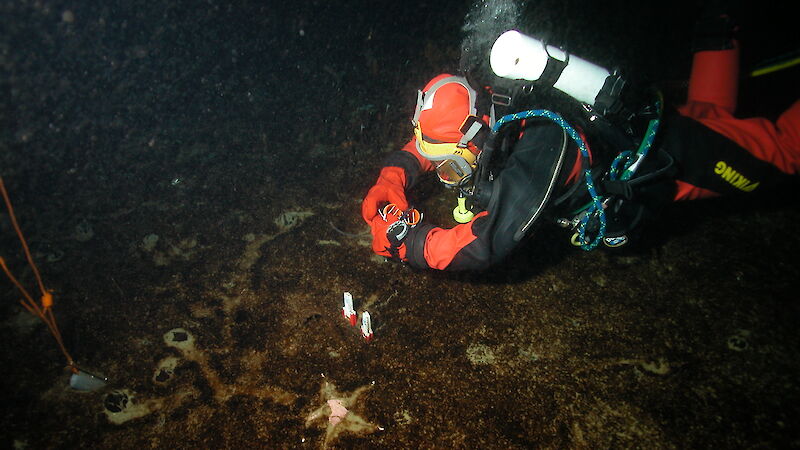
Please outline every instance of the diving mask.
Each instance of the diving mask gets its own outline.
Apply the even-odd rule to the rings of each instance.
[[[469,179],[475,169],[477,156],[465,146],[462,147],[460,143],[450,142],[439,142],[430,138],[426,138],[422,133],[418,123],[414,128],[414,132],[417,150],[422,156],[433,163],[440,181],[448,185],[453,186],[459,185]]]

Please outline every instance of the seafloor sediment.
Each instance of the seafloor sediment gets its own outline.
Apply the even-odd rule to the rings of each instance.
[[[800,277],[797,185],[758,196],[671,206],[636,247],[620,252],[576,250],[560,230],[545,227],[506,262],[484,273],[416,272],[373,255],[359,207],[385,153],[404,144],[417,88],[439,71],[452,69],[458,58],[458,32],[468,5],[451,1],[451,8],[391,4],[378,13],[357,2],[336,8],[312,2],[268,7],[247,4],[80,5],[63,2],[2,3],[0,170],[45,282],[56,298],[55,312],[68,349],[83,369],[108,377],[107,388],[83,394],[70,389],[62,358],[47,329],[19,306],[12,285],[0,282],[1,397],[0,446],[12,448],[769,448],[799,446],[800,401],[796,285]],[[688,71],[688,38],[693,10],[639,6],[632,19],[568,2],[541,2],[537,24],[597,60],[635,64],[647,77],[680,80]],[[452,226],[453,195],[425,181],[416,200],[430,222]],[[36,288],[6,214],[0,214],[0,254],[30,289]],[[340,314],[344,291],[353,293],[356,310],[371,312],[374,337],[369,343]]]

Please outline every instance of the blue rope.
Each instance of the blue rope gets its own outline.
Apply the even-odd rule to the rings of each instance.
[[[602,241],[605,234],[606,224],[606,217],[601,198],[596,192],[590,168],[584,170],[584,179],[587,189],[592,201],[579,223],[578,230],[582,250],[589,251],[593,249]],[[533,117],[543,117],[549,119],[561,127],[577,145],[588,168],[589,154],[588,149],[584,140],[577,131],[558,114],[548,110],[539,109],[515,113],[501,117],[492,127],[492,131],[496,133],[506,124],[517,120],[521,120]],[[586,235],[586,227],[589,221],[594,216],[598,216],[600,227],[596,236],[590,241]]]
[[[636,153],[636,158],[632,158],[633,153],[630,151],[623,151],[613,160],[609,173],[609,180],[618,180],[627,181],[636,172],[630,168],[634,161],[639,161],[645,158],[651,147],[657,133],[661,119],[657,118],[650,121],[644,137]],[[619,172],[619,164],[623,161],[624,168],[621,175]],[[660,103],[656,105],[660,108]]]
[[[641,161],[645,158],[651,147],[659,128],[662,113],[663,97],[661,93],[657,92],[657,98],[654,104],[657,113],[656,118],[650,120],[648,127],[636,153],[636,158],[632,158],[632,152],[628,151],[622,152],[613,160],[609,175],[609,179],[627,181],[632,177],[637,168],[631,169],[631,165],[636,161]],[[625,160],[622,174],[620,176],[618,167],[621,160]]]

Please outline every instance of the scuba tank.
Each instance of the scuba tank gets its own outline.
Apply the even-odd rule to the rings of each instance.
[[[515,80],[525,80],[535,82],[538,86],[555,88],[582,103],[589,104],[603,115],[619,108],[619,96],[625,85],[621,76],[595,64],[574,56],[557,47],[547,45],[543,42],[514,30],[509,30],[498,37],[491,50],[490,63],[493,72],[499,77]]]
[[[617,74],[511,29],[500,36],[492,47],[491,66],[497,76],[514,80],[533,81],[535,85],[555,88],[581,103],[582,115],[574,120],[586,134],[593,138],[592,163],[586,137],[557,113],[540,109],[512,112],[495,122],[478,158],[472,188],[464,191],[471,203],[486,210],[492,199],[494,187],[493,180],[501,171],[505,160],[512,154],[522,120],[529,122],[546,119],[560,126],[564,135],[560,150],[550,152],[550,156],[543,160],[528,161],[541,181],[535,185],[531,195],[536,198],[522,226],[515,231],[514,240],[520,240],[535,221],[545,217],[558,224],[573,231],[570,241],[585,250],[591,250],[601,243],[609,247],[623,246],[628,240],[628,233],[639,224],[647,209],[645,205],[658,196],[659,203],[669,196],[661,182],[673,169],[673,160],[663,151],[654,151],[655,156],[647,157],[658,130],[661,108],[660,100],[634,114],[628,115],[620,98],[626,82]],[[563,186],[573,164],[576,147],[581,156],[581,176],[570,186]],[[613,122],[606,115],[625,118]],[[634,122],[644,122],[646,129],[643,133],[640,124]]]

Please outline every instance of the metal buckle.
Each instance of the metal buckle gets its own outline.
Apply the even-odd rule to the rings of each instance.
[[[510,107],[512,103],[512,97],[507,95],[492,93],[491,100],[493,104],[506,107]]]

